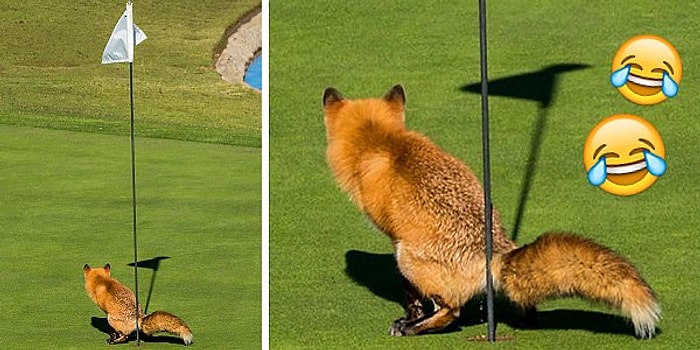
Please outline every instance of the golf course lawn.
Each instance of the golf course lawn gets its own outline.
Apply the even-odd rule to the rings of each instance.
[[[631,326],[612,309],[573,298],[540,304],[540,328],[531,330],[516,328],[507,303],[497,303],[497,334],[514,338],[491,345],[467,340],[486,333],[485,314],[478,300],[466,306],[459,324],[445,333],[395,339],[387,334],[390,323],[402,315],[403,296],[389,239],[376,230],[337,186],[325,162],[325,135],[321,97],[325,88],[332,85],[348,97],[380,97],[395,84],[403,84],[407,94],[406,121],[409,128],[420,131],[467,164],[482,177],[481,102],[477,87],[480,81],[478,7],[476,2],[385,1],[372,3],[291,0],[270,3],[270,347],[274,349],[445,349],[449,348],[594,349],[698,349],[700,293],[696,285],[700,277],[698,228],[700,224],[700,175],[698,171],[700,87],[695,77],[699,67],[700,48],[697,44],[699,5],[690,1],[664,2],[650,1],[594,3],[587,1],[490,1],[488,7],[488,54],[491,85],[490,109],[492,198],[505,226],[521,245],[549,230],[572,231],[609,246],[633,262],[657,294],[663,311],[658,337],[649,341],[636,340]],[[638,114],[658,128],[666,147],[668,170],[646,191],[630,197],[615,196],[588,184],[582,160],[583,146],[589,131],[605,117],[620,113]],[[677,48],[684,63],[679,95],[655,106],[640,106],[627,101],[609,84],[611,60],[618,47],[628,38],[645,32],[663,36]]]
[[[74,349],[104,348],[107,335],[92,326],[92,319],[106,317],[84,292],[82,270],[85,263],[98,268],[110,262],[113,276],[132,288],[134,284],[133,268],[126,265],[133,262],[129,138],[125,137],[17,127],[0,125],[1,173],[0,220],[3,224],[0,292],[4,316],[0,320],[0,347],[16,349]],[[139,262],[163,256],[155,278],[151,269],[139,269],[140,301],[144,307],[152,288],[148,311],[165,310],[182,317],[192,329],[196,346],[204,348],[260,348],[260,212],[260,149],[156,139],[137,139],[138,245]],[[148,348],[168,348],[169,343],[147,343]]]

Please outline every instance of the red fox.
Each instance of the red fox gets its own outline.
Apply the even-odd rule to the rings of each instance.
[[[407,301],[406,315],[391,323],[390,334],[395,336],[412,335],[441,330],[457,319],[462,305],[485,289],[485,251],[483,190],[477,178],[468,167],[422,135],[406,128],[404,121],[405,92],[399,84],[378,99],[346,99],[335,88],[326,88],[323,96],[324,118],[327,140],[327,162],[340,188],[349,194],[352,200],[393,243],[397,264],[405,284]],[[653,338],[660,318],[660,308],[653,291],[630,262],[610,249],[576,235],[561,233],[549,233],[520,248],[507,238],[497,212],[493,210],[493,256],[492,265],[494,286],[530,316],[539,302],[557,297],[576,296],[610,305],[631,319],[639,338]],[[425,311],[422,303],[431,300],[435,311],[429,313]]]
[[[125,285],[110,276],[111,267],[108,263],[102,268],[92,268],[86,263],[84,269],[85,288],[89,296],[97,305],[103,311],[107,314],[107,321],[114,330],[107,342],[111,344],[126,342],[129,335],[136,330],[136,321],[138,317],[139,330],[146,335],[150,335],[160,332],[165,332],[179,336],[183,341],[185,345],[190,345],[192,341],[192,332],[182,319],[170,313],[157,311],[145,316],[139,304],[138,316],[136,315],[136,301],[134,293]]]

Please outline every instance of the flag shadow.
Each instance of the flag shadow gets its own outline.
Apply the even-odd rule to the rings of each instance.
[[[137,263],[130,263],[127,265],[132,267],[136,265],[138,268],[149,269],[153,271],[151,277],[150,285],[146,303],[143,309],[144,313],[148,313],[148,307],[149,307],[154,285],[157,272],[160,267],[160,261],[165,260],[171,258],[167,256],[159,256],[154,258],[153,258],[136,262]]]
[[[560,75],[564,73],[590,68],[588,64],[572,63],[564,64],[553,64],[537,71],[524,73],[495,79],[488,82],[488,90],[489,96],[499,96],[515,98],[538,102],[541,108],[548,108],[553,101],[556,94],[558,80]],[[461,86],[460,90],[464,92],[479,94],[481,93],[481,82],[476,82]]]
[[[537,311],[536,324],[524,324],[522,314],[519,308],[515,306],[505,297],[497,294],[494,308],[496,322],[517,329],[535,330],[539,329],[560,330],[582,330],[597,333],[635,335],[634,328],[628,320],[621,316],[596,311],[578,310],[557,310]],[[346,275],[359,285],[364,287],[377,296],[400,305],[405,311],[406,303],[403,288],[403,282],[393,254],[379,254],[353,250],[348,250],[345,255],[346,266],[345,271]],[[461,308],[461,316],[456,322],[440,333],[447,333],[458,331],[463,327],[468,327],[485,324],[487,319],[485,295],[479,295],[468,302]],[[396,318],[404,315],[397,313]],[[388,324],[394,320],[386,320]]]
[[[555,98],[558,85],[558,81],[561,74],[589,68],[589,65],[577,63],[559,64],[550,65],[540,70],[496,79],[488,82],[488,96],[500,96],[527,100],[538,103],[538,113],[531,132],[529,152],[527,161],[514,222],[511,234],[513,241],[517,241],[518,235],[536,167],[543,135],[546,128],[548,110]],[[481,94],[481,83],[477,82],[464,85],[459,89],[463,92]]]

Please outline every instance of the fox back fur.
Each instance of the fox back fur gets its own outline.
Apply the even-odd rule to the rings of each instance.
[[[324,116],[327,140],[327,162],[340,188],[348,193],[355,203],[392,241],[398,266],[406,286],[407,305],[406,316],[394,321],[390,328],[391,335],[412,335],[443,329],[459,317],[461,306],[485,288],[485,251],[483,190],[477,178],[467,166],[422,135],[406,128],[404,111],[405,95],[402,86],[396,85],[381,98],[350,100],[333,88],[326,89],[323,96]],[[593,301],[603,302],[616,308],[633,321],[637,337],[649,338],[654,335],[660,316],[660,310],[653,292],[631,263],[611,250],[589,240],[571,234],[549,233],[520,249],[508,239],[500,222],[498,211],[493,210],[493,267],[494,285],[525,311],[531,311],[537,303],[545,299],[566,296],[578,296]],[[423,299],[432,300],[434,311],[426,315],[422,303]]]
[[[102,268],[91,268],[87,263],[83,267],[85,283],[85,288],[88,295],[102,311],[106,312],[108,323],[115,331],[106,342],[113,344],[127,341],[129,335],[136,330],[136,323],[138,318],[138,326],[140,331],[147,335],[151,335],[160,332],[166,332],[180,337],[186,346],[192,343],[192,332],[182,319],[168,312],[157,311],[145,316],[140,305],[136,313],[136,299],[134,293],[126,286],[117,280],[111,277],[111,266],[107,264]]]

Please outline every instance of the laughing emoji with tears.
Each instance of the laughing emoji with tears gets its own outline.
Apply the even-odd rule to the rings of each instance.
[[[629,39],[618,49],[613,58],[610,82],[626,99],[640,105],[653,105],[664,101],[677,95],[682,77],[682,66],[680,57],[673,45],[663,38],[653,35],[640,35]]]
[[[623,196],[629,196],[642,192],[654,184],[656,180],[666,172],[667,167],[665,159],[666,155],[665,147],[660,135],[654,126],[642,118],[634,115],[620,114],[608,117],[595,126],[590,132],[585,142],[583,158],[588,180],[590,184],[612,194]]]

